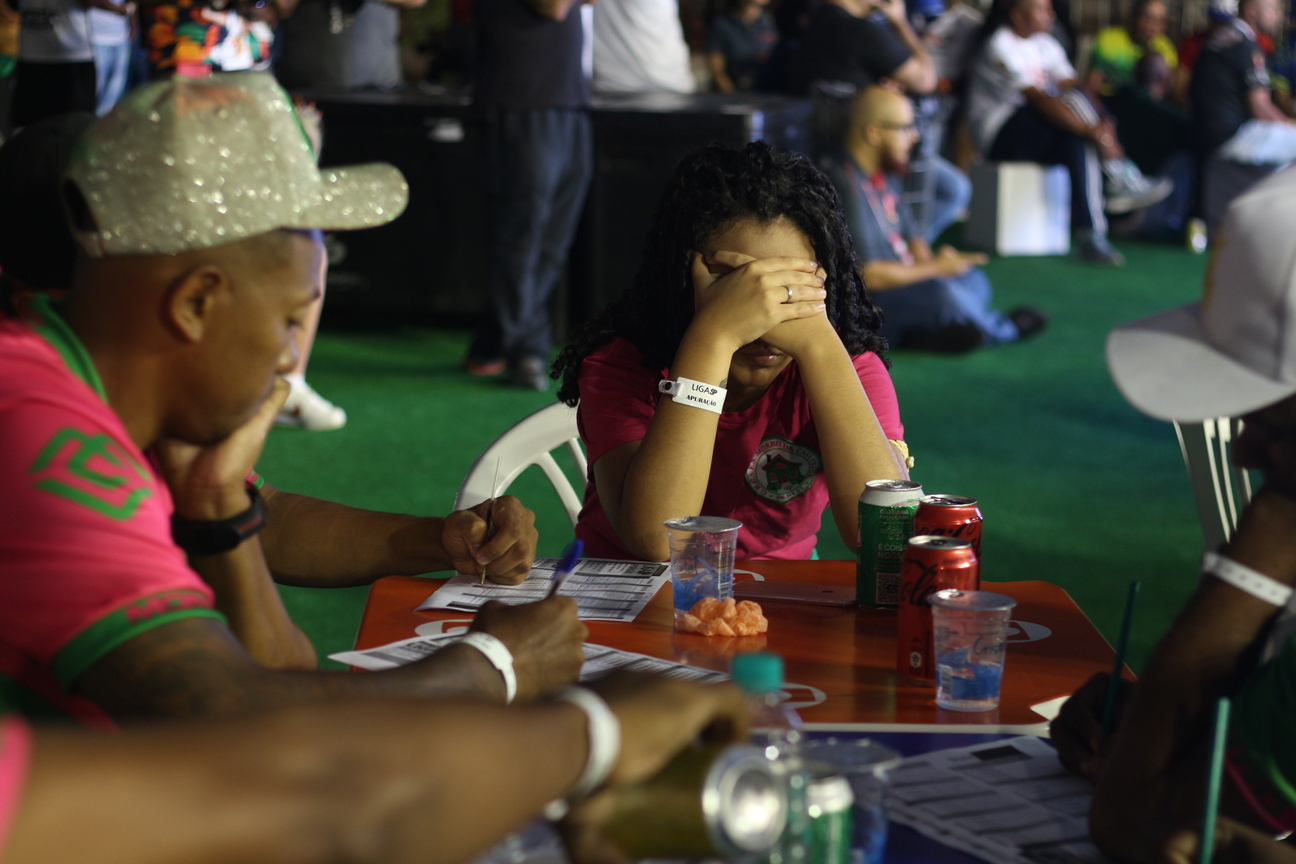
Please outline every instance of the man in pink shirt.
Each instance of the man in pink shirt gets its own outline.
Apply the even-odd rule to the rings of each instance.
[[[71,293],[59,305],[38,297],[23,316],[0,319],[0,686],[0,707],[38,716],[71,715],[90,722],[133,716],[205,714],[289,703],[328,694],[437,694],[451,692],[528,699],[570,683],[581,665],[584,630],[569,600],[482,611],[473,627],[480,636],[403,670],[363,676],[317,672],[313,648],[287,616],[270,576],[305,585],[362,584],[384,574],[457,568],[509,581],[528,569],[535,548],[532,514],[511,498],[495,503],[496,532],[487,539],[483,512],[461,511],[441,520],[360,511],[264,487],[251,470],[286,388],[275,378],[296,361],[296,328],[318,292],[313,279],[322,250],[318,229],[361,228],[389,221],[403,210],[407,192],[400,174],[385,164],[320,171],[285,95],[268,76],[245,73],[200,80],[177,79],[140,88],[84,135],[64,187],[75,234],[83,250]]]

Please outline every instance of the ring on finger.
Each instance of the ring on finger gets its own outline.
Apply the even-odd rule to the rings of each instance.
[[[787,303],[791,303],[793,300],[793,293],[792,289],[790,285],[784,285],[787,292]]]

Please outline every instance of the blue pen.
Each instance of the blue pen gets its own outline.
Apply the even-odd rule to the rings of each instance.
[[[575,569],[578,562],[583,552],[583,540],[577,539],[568,546],[555,570],[550,589],[545,599],[555,596],[563,584]]]

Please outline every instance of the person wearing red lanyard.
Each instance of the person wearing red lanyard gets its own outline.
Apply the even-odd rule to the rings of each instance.
[[[912,105],[901,93],[875,86],[857,97],[842,152],[824,159],[823,168],[840,194],[869,291],[885,314],[881,332],[892,346],[959,354],[984,345],[1000,344],[1033,335],[1047,325],[1046,315],[1034,307],[1019,307],[1003,315],[991,306],[992,292],[988,279],[977,266],[985,262],[985,255],[959,252],[947,245],[934,252],[920,233],[913,228],[906,208],[900,204],[899,189],[916,137]]]

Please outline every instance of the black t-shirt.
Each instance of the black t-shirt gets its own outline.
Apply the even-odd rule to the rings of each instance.
[[[816,81],[839,81],[851,83],[862,89],[891,74],[912,56],[891,25],[879,12],[859,19],[838,6],[826,2],[813,16],[810,25],[790,63],[788,78],[789,90],[804,95]]]
[[[582,2],[574,2],[566,18],[559,23],[542,16],[521,0],[473,0],[477,36],[476,81],[473,100],[477,106],[516,109],[582,108],[589,104],[589,83],[583,73],[581,61],[583,34],[581,18]]]
[[[1185,149],[1192,134],[1192,123],[1186,112],[1166,100],[1158,100],[1136,86],[1124,86],[1104,101],[1116,123],[1122,146],[1126,154],[1144,174],[1151,176],[1158,174],[1166,158],[1176,151]]]
[[[1264,56],[1247,26],[1235,19],[1229,23],[1221,25],[1208,37],[1194,66],[1189,93],[1193,111],[1196,143],[1203,150],[1215,149],[1230,139],[1251,116],[1248,100],[1248,93],[1257,87],[1269,87],[1269,78],[1265,65]]]

